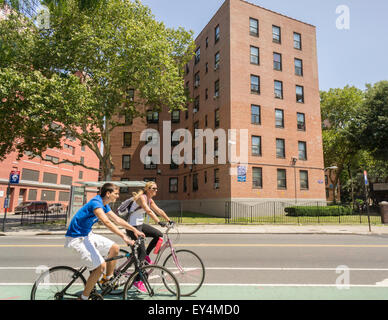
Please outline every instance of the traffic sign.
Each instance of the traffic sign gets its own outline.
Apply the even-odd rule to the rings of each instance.
[[[12,184],[18,184],[20,179],[20,171],[12,170],[10,173],[9,183]]]

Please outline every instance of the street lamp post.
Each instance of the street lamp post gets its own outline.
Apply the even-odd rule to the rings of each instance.
[[[295,205],[297,205],[297,191],[296,174],[296,165],[297,159],[296,157],[292,157],[291,161],[292,165],[294,168],[294,180],[295,196]]]

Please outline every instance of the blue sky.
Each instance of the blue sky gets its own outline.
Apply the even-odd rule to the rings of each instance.
[[[381,80],[388,80],[388,20],[386,16],[388,12],[388,0],[327,0],[323,1],[317,0],[248,0],[252,3],[308,23],[315,25],[317,29],[317,41],[320,90],[326,90],[333,88],[341,88],[347,85],[353,85],[361,89],[365,89],[365,83],[374,83]],[[142,0],[142,3],[150,7],[157,20],[162,21],[169,27],[183,27],[187,30],[193,30],[195,38],[222,4],[225,0]],[[349,29],[338,29],[336,23],[341,14],[336,13],[337,6],[346,5],[349,9]]]

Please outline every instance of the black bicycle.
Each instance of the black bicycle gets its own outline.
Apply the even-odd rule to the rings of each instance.
[[[137,254],[137,248],[144,239],[140,238],[135,241],[135,245],[130,247],[132,253],[127,253],[105,260],[106,262],[126,258],[126,262],[116,269],[113,278],[108,281],[101,286],[99,292],[95,286],[90,295],[90,300],[103,300],[103,297],[109,294],[122,285],[122,280],[125,279],[124,291],[120,290],[124,300],[180,300],[180,288],[177,280],[173,273],[164,267],[153,265],[143,265],[139,260]],[[83,291],[86,283],[83,273],[87,270],[87,266],[77,269],[67,266],[55,266],[41,274],[34,284],[31,293],[31,300],[72,300],[77,299]],[[146,289],[145,293],[137,291],[134,285],[134,281],[142,281]],[[133,267],[134,269],[128,278],[128,270]]]

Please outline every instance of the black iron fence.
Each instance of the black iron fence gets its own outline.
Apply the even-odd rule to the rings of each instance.
[[[65,224],[67,214],[66,213],[66,208],[56,208],[52,209],[33,210],[29,211],[22,211],[20,214],[20,224],[22,225],[35,224],[39,224],[51,222],[56,221],[63,221]]]
[[[341,205],[329,205],[324,202],[312,202],[295,205],[287,202],[278,202],[272,201],[252,205],[244,203],[232,201],[225,202],[225,217],[226,223],[267,224],[358,224],[369,223],[376,224],[381,223],[381,218],[379,212],[374,207],[369,207],[369,216],[367,207],[353,209],[349,204]]]

